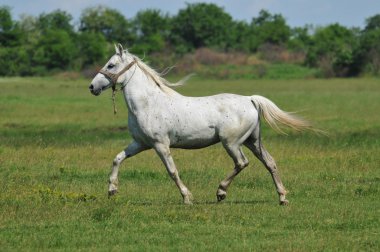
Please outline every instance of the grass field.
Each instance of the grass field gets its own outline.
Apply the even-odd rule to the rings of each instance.
[[[261,94],[271,99],[282,108],[289,111],[300,111],[301,115],[315,122],[316,126],[329,132],[329,137],[317,136],[310,133],[296,134],[290,131],[288,136],[278,135],[267,127],[263,129],[263,142],[278,164],[283,181],[289,192],[290,206],[279,207],[277,195],[269,174],[259,162],[246,150],[250,165],[233,181],[225,202],[217,203],[215,195],[218,184],[233,169],[233,163],[220,145],[194,151],[172,150],[182,178],[194,195],[195,201],[193,206],[182,205],[182,199],[154,151],[147,151],[128,160],[121,165],[119,194],[111,199],[107,199],[107,180],[113,158],[131,139],[127,131],[127,113],[120,93],[117,97],[118,115],[113,115],[110,90],[97,97],[90,95],[87,88],[89,80],[69,81],[48,78],[0,78],[0,251],[34,250],[179,251],[372,251],[380,251],[380,205],[379,201],[380,169],[380,83],[379,79],[219,81],[194,79],[187,85],[178,89],[183,94],[197,96],[228,92],[250,95]]]

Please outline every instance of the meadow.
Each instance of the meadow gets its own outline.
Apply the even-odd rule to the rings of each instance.
[[[245,149],[250,164],[232,183],[225,201],[217,204],[215,195],[219,182],[233,169],[233,163],[220,145],[200,150],[173,150],[173,155],[182,179],[195,196],[194,206],[185,206],[176,188],[159,159],[153,151],[147,151],[125,161],[120,167],[119,192],[114,198],[107,198],[107,183],[113,157],[131,141],[127,125],[127,111],[121,96],[117,95],[118,114],[113,115],[110,90],[97,97],[92,96],[88,90],[89,80],[68,80],[53,78],[0,78],[0,251],[38,250],[77,251],[222,251],[380,251],[380,205],[379,201],[380,169],[380,79],[280,80],[204,80],[195,78],[176,90],[184,95],[201,96],[225,92],[248,95],[259,94],[268,97],[284,110],[295,111],[329,133],[328,137],[306,132],[299,134],[288,130],[288,135],[279,135],[267,127],[263,127],[263,142],[276,161],[288,193],[289,206],[279,206],[276,192],[270,176],[261,163]]]

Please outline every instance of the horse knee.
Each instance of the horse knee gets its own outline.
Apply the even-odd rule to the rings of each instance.
[[[113,165],[116,166],[120,165],[123,160],[124,160],[124,156],[122,154],[118,154],[114,159],[113,161]]]
[[[244,161],[244,166],[243,164],[244,168],[248,166],[249,165],[249,161],[247,159],[245,160]]]
[[[248,160],[242,160],[244,161],[237,162],[235,166],[235,169],[239,172],[244,169],[244,168],[248,166],[249,162]]]
[[[118,158],[116,157],[113,161],[113,166],[117,166],[120,165],[120,162]]]

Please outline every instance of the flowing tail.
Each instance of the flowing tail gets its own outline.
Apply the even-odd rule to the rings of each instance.
[[[297,131],[301,131],[308,130],[318,133],[323,133],[323,131],[314,128],[311,123],[305,120],[294,115],[294,113],[286,112],[277,107],[273,102],[266,98],[258,95],[253,95],[255,96],[251,96],[251,100],[255,106],[261,116],[265,119],[269,126],[278,132],[283,134],[287,134],[280,128],[281,125],[289,127]]]

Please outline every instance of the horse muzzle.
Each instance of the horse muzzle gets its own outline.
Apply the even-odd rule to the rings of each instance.
[[[100,94],[102,91],[102,89],[95,89],[93,84],[92,83],[89,87],[89,89],[92,94],[96,96],[100,95]]]

